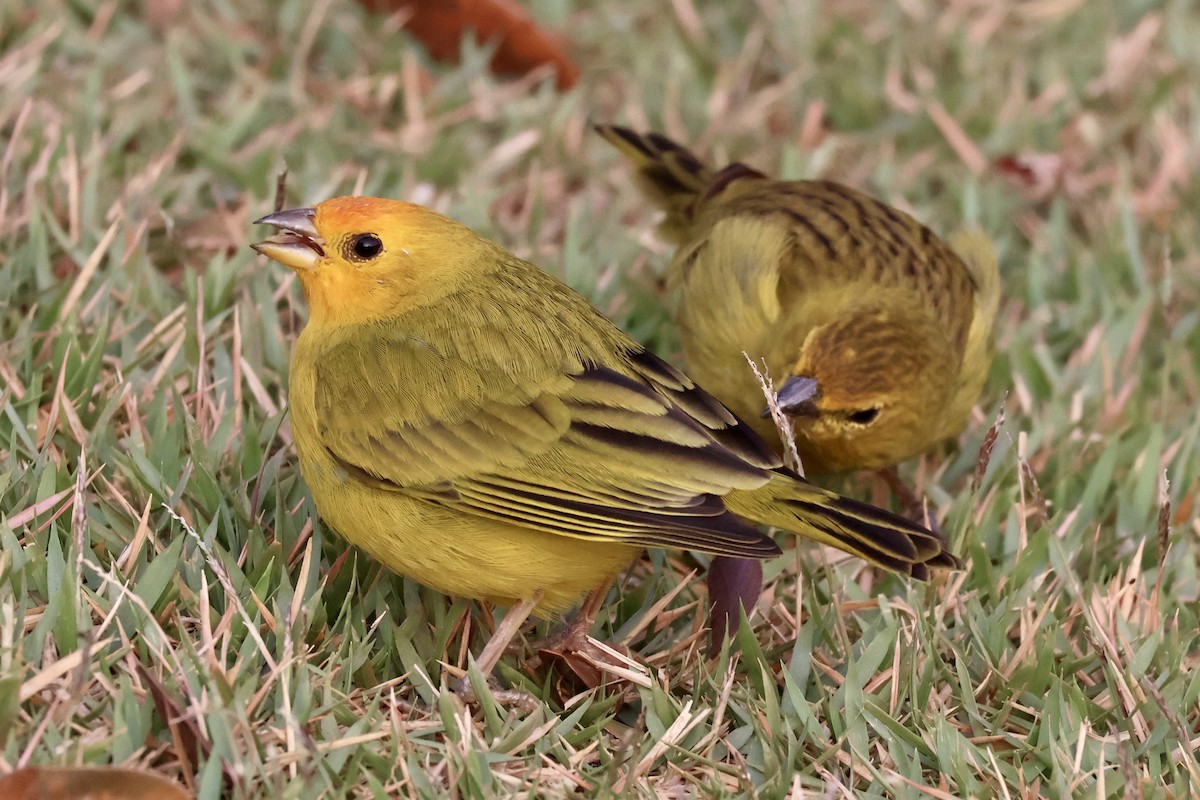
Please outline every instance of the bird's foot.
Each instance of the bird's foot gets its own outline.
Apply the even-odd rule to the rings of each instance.
[[[763,577],[762,563],[758,560],[716,556],[710,563],[707,575],[707,584],[711,609],[710,624],[711,629],[709,655],[717,655],[725,639],[737,633],[743,608],[747,614],[755,607],[762,589]]]
[[[544,641],[537,649],[542,663],[556,667],[561,676],[556,687],[559,696],[564,699],[576,693],[580,688],[591,689],[621,681],[641,682],[645,669],[633,659],[628,649],[620,645],[611,645],[594,638],[589,634],[610,585],[606,584],[589,595],[576,617],[564,630]]]
[[[573,620],[560,632],[549,637],[540,644],[539,650],[547,649],[568,651],[585,648],[590,637],[589,633],[594,624],[604,600],[612,583],[611,579],[587,595]]]
[[[538,655],[543,663],[554,667],[571,685],[560,682],[560,695],[571,696],[577,688],[593,689],[619,680],[631,665],[635,665],[628,650],[620,645],[610,645],[585,635],[557,636],[538,647]]]

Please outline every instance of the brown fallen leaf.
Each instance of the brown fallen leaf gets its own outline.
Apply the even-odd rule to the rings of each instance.
[[[18,770],[0,778],[0,798],[7,800],[190,800],[191,796],[175,783],[152,772],[122,768],[102,767],[68,767],[36,766]]]
[[[554,689],[559,701],[563,702],[582,691],[605,687],[612,694],[622,695],[632,684],[649,686],[646,668],[635,660],[628,648],[622,645],[605,643],[586,635],[567,635],[542,643],[537,650],[538,658],[543,664],[554,668],[557,673]],[[624,697],[618,697],[618,706],[624,703]]]
[[[405,25],[411,34],[422,42],[433,57],[439,60],[457,60],[463,33],[473,31],[477,41],[484,43],[497,42],[497,47],[490,66],[496,73],[523,74],[546,64],[554,66],[557,72],[557,87],[561,90],[569,89],[579,78],[579,69],[565,51],[561,39],[542,29],[515,0],[359,0],[371,12],[384,13],[404,11],[411,15]]]

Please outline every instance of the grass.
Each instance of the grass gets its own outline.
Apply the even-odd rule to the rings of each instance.
[[[1200,790],[1200,216],[1200,56],[1200,5],[1194,2],[747,2],[533,0],[528,4],[545,23],[570,30],[585,78],[572,93],[556,94],[544,75],[501,81],[486,74],[486,52],[470,47],[462,65],[433,64],[391,21],[368,17],[354,3],[103,3],[0,4],[0,773],[29,764],[150,767],[205,797],[561,796],[1184,797]],[[973,422],[958,444],[904,470],[931,499],[967,569],[927,586],[879,575],[850,560],[803,548],[773,561],[753,625],[713,664],[703,658],[703,589],[687,554],[652,552],[612,594],[597,634],[628,645],[646,671],[619,691],[573,693],[513,652],[498,671],[534,702],[508,706],[481,685],[477,709],[443,689],[485,638],[494,612],[443,597],[383,571],[323,528],[296,472],[285,409],[288,352],[305,312],[295,280],[245,247],[285,165],[291,205],[354,191],[419,200],[454,216],[563,277],[631,332],[671,358],[677,346],[656,287],[668,253],[617,157],[587,129],[601,119],[660,129],[717,158],[736,157],[788,176],[828,176],[871,191],[945,232],[972,220],[998,241],[1006,284],[997,357]],[[990,163],[1012,153],[1037,169],[1016,183]],[[886,500],[868,481],[844,480],[844,490]]]

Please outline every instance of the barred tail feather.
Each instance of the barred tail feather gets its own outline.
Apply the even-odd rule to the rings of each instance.
[[[923,580],[928,579],[930,568],[962,568],[962,562],[946,550],[946,543],[939,535],[909,520],[874,506],[820,489],[786,470],[779,470],[772,481],[758,490],[733,492],[726,496],[726,504],[732,511],[751,520],[776,527],[837,548],[882,567]]]
[[[646,195],[668,213],[662,225],[663,233],[669,238],[680,241],[690,225],[693,207],[698,197],[705,191],[713,177],[712,171],[686,148],[657,133],[640,134],[624,127],[597,124],[594,130],[627,158],[634,165],[639,186]]]

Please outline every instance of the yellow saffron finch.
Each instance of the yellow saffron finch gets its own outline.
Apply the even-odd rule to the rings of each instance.
[[[891,569],[924,578],[930,567],[958,565],[938,535],[888,512],[814,486],[787,469],[755,433],[688,377],[652,355],[558,280],[443,215],[406,202],[346,196],[316,206],[273,213],[258,221],[280,231],[253,248],[297,272],[310,309],[309,320],[294,346],[289,391],[291,422],[302,473],[321,515],[333,529],[393,570],[444,593],[511,606],[510,620],[557,615],[591,592],[596,597],[648,545],[760,560],[779,550],[755,525],[767,524],[837,547]],[[479,662],[489,671],[507,643],[493,638]]]

